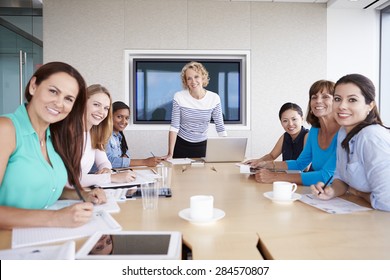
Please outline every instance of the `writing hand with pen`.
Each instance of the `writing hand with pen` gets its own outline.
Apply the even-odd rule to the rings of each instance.
[[[125,170],[123,171],[111,174],[111,182],[116,183],[126,183],[134,181],[136,178],[136,174],[134,171],[130,170]]]
[[[326,183],[320,182],[314,185],[311,185],[310,187],[312,194],[319,198],[323,200],[328,200],[336,196],[336,194],[333,188],[329,184],[333,178],[333,176],[331,176],[327,181]]]

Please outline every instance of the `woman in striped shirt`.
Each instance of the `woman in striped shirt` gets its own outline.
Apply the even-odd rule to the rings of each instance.
[[[228,135],[225,130],[222,113],[220,97],[215,93],[205,89],[209,82],[209,76],[207,71],[201,63],[195,62],[190,62],[184,66],[181,73],[181,77],[184,90],[177,92],[174,97],[173,102],[171,125],[169,133],[168,150],[167,159],[176,158],[183,158],[190,157],[195,158],[204,157],[206,149],[208,128],[211,118],[214,120],[219,137]]]

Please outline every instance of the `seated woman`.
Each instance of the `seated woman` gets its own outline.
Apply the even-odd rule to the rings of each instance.
[[[52,62],[43,65],[35,73],[26,86],[25,93],[27,104],[20,105],[14,113],[0,117],[0,192],[0,228],[7,229],[18,227],[74,227],[83,225],[91,219],[93,211],[93,203],[98,204],[106,202],[104,191],[97,189],[85,193],[79,182],[80,172],[80,162],[82,155],[84,140],[81,120],[83,116],[86,102],[86,94],[85,81],[78,71],[71,66],[61,62]],[[75,189],[80,190],[80,195],[88,202],[78,203],[59,210],[44,210],[60,199],[80,199]],[[75,187],[74,189],[64,188],[68,180]]]
[[[371,203],[372,208],[380,210],[390,211],[390,132],[389,128],[384,126],[375,103],[375,88],[371,80],[359,74],[350,74],[339,79],[336,84],[335,89],[333,108],[336,120],[341,126],[337,142],[337,157],[336,170],[333,183],[323,189],[324,184],[321,182],[311,186],[312,191],[318,198],[326,200],[348,193],[361,197]]]
[[[85,122],[84,126],[86,137],[86,142],[83,156],[81,162],[81,171],[82,169],[81,184],[84,186],[88,186],[111,183],[124,183],[134,181],[136,177],[135,172],[128,170],[125,172],[115,173],[113,174],[111,170],[112,166],[106,155],[104,148],[111,134],[112,128],[111,96],[106,88],[98,84],[94,84],[87,88],[87,102],[84,122]],[[94,163],[98,171],[93,174],[88,173],[94,165]]]
[[[144,159],[131,159],[126,140],[123,131],[127,126],[129,121],[130,115],[130,108],[124,102],[117,101],[112,104],[113,112],[113,131],[111,136],[106,147],[106,153],[108,158],[112,165],[112,168],[124,168],[132,166],[146,166],[153,167],[160,163],[162,159],[161,157],[155,157],[155,156]]]
[[[326,80],[321,80],[314,83],[309,90],[309,97],[308,114],[306,120],[312,127],[309,132],[306,144],[302,152],[296,160],[278,161],[261,161],[251,166],[260,169],[255,175],[257,181],[263,183],[271,183],[275,181],[287,181],[308,186],[316,183],[320,181],[326,182],[334,174],[336,163],[336,145],[337,133],[340,127],[334,117],[332,110],[334,83]],[[274,171],[293,170],[305,170],[311,163],[311,171],[305,172],[298,174],[288,174],[284,172],[276,172]]]
[[[271,161],[275,160],[282,154],[282,161],[291,160],[296,160],[302,151],[307,139],[308,134],[308,130],[302,126],[303,122],[303,113],[301,107],[297,104],[288,102],[288,103],[283,104],[279,111],[279,117],[281,124],[285,131],[285,134],[281,135],[271,152],[256,160],[249,160],[244,163],[254,165],[262,161]]]

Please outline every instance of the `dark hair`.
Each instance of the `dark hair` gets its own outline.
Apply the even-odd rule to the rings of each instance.
[[[106,94],[109,98],[110,102],[110,105],[107,116],[99,125],[93,125],[90,132],[91,136],[91,145],[93,149],[98,149],[104,151],[104,148],[108,141],[112,133],[112,111],[111,107],[112,99],[110,94],[108,90],[103,86],[99,84],[94,84],[87,87],[87,99],[88,99],[95,94],[102,93]]]
[[[320,128],[320,123],[318,117],[317,117],[312,113],[310,105],[312,96],[320,92],[327,91],[329,94],[334,95],[334,86],[335,86],[334,82],[326,80],[319,80],[314,83],[310,88],[309,93],[309,99],[307,113],[306,122],[310,124],[314,127]]]
[[[114,102],[112,106],[113,106],[113,112],[114,114],[117,110],[126,109],[130,111],[130,110],[129,106],[125,104],[126,103],[119,101],[115,101],[117,102]],[[122,156],[126,155],[127,150],[128,152],[128,147],[126,139],[123,132],[121,131],[119,131],[119,132],[122,137],[121,143],[120,144],[121,148]]]
[[[303,112],[300,106],[294,103],[288,102],[284,104],[283,104],[280,109],[279,112],[279,120],[281,120],[282,116],[283,113],[288,110],[293,110],[297,112],[302,118],[303,116]]]
[[[360,74],[349,74],[341,78],[336,82],[335,89],[342,84],[346,84],[350,83],[356,85],[360,90],[365,100],[365,104],[369,104],[375,100],[375,87],[371,80],[364,76]],[[376,105],[370,111],[365,119],[354,127],[346,136],[344,140],[342,141],[341,146],[346,150],[348,155],[350,151],[349,148],[349,142],[352,138],[355,135],[365,127],[374,124],[378,124],[384,127],[381,119]]]
[[[77,96],[72,109],[68,116],[61,121],[50,124],[51,136],[54,148],[61,157],[67,170],[69,184],[82,189],[80,182],[81,168],[81,160],[83,152],[84,140],[84,134],[83,121],[86,102],[86,85],[84,80],[80,73],[73,67],[63,62],[51,62],[41,66],[33,75],[36,79],[34,84],[39,85],[43,81],[47,79],[52,75],[58,73],[66,73],[72,77],[77,81],[79,89]],[[33,98],[29,91],[31,80],[31,78],[25,89],[25,96],[28,103]]]

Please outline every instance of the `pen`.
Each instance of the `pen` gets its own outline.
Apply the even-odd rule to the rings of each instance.
[[[333,177],[332,175],[327,181],[323,187],[322,186],[323,191],[328,184],[329,184]],[[318,195],[322,194],[320,193],[322,192],[318,192]]]
[[[157,157],[152,153],[154,152],[150,152],[153,157]]]
[[[86,202],[83,196],[82,196],[80,191],[77,186],[75,186],[77,187],[73,186],[76,191],[76,192],[80,199],[84,202]]]

